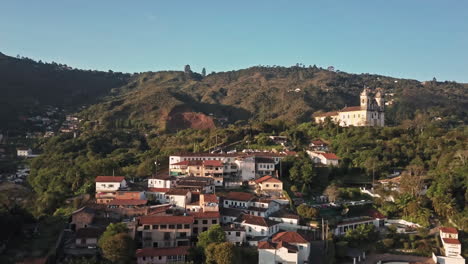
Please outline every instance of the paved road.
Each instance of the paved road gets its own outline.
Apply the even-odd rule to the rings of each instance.
[[[427,257],[411,256],[406,255],[386,254],[370,254],[366,259],[364,262],[359,262],[359,264],[376,264],[379,260],[386,261],[392,261],[390,260],[398,261],[419,262],[421,263],[434,264],[433,260],[432,259]],[[343,262],[339,264],[348,264],[348,263],[352,264],[354,262],[350,261],[346,261],[348,262]],[[315,262],[310,262],[313,263]]]

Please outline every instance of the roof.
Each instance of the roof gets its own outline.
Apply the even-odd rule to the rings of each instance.
[[[236,209],[228,208],[220,208],[220,214],[224,216],[236,217],[236,218],[240,216],[243,212],[244,211]]]
[[[139,218],[139,223],[142,224],[192,224],[194,220],[194,216],[172,216],[168,215],[170,216],[143,216]]]
[[[200,160],[192,160],[190,161],[187,160],[183,161],[171,164],[169,165],[175,165],[192,166],[200,166],[202,165],[202,161]]]
[[[95,178],[95,182],[122,182],[125,178],[122,176],[98,176]]]
[[[226,195],[225,199],[230,200],[245,201],[249,201],[255,197],[255,195],[251,193],[239,192],[230,192]]]
[[[91,214],[95,214],[95,210],[94,209],[87,206],[85,206],[81,208],[76,210],[73,213],[72,211],[72,215],[76,214],[81,212]]]
[[[458,234],[458,232],[456,228],[450,227],[440,227],[440,229],[439,229],[441,232],[454,234]]]
[[[346,107],[340,110],[339,112],[345,112],[358,111],[365,110],[360,107],[362,106],[349,106],[351,107]]]
[[[387,217],[378,211],[379,210],[373,209],[369,209],[366,213],[366,215],[376,219],[383,219]]]
[[[288,231],[286,232],[281,232],[276,234],[272,237],[272,241],[274,242],[278,242],[297,243],[308,243],[308,242],[303,236],[296,232]]]
[[[166,191],[166,195],[181,195],[185,196],[189,191],[188,189],[170,189],[167,193]]]
[[[269,227],[272,226],[279,224],[280,223],[269,219],[267,219],[259,216],[255,216],[244,214],[243,216],[242,214],[241,220],[247,224],[261,226]]]
[[[260,157],[256,156],[255,159],[256,162],[259,163],[275,163],[273,159],[272,158],[264,157]]]
[[[113,199],[107,204],[110,205],[146,205],[148,201],[147,200],[139,199]]]
[[[218,203],[218,197],[214,194],[202,194],[204,198],[204,202],[209,203]]]
[[[312,139],[311,144],[316,145],[328,145],[326,143],[320,140],[313,140]]]
[[[168,248],[148,248],[138,249],[136,252],[136,257],[140,257],[161,256],[166,256],[187,255],[188,253],[189,246],[178,246],[180,247]]]
[[[227,226],[222,226],[223,231],[239,231],[244,232],[247,230],[244,227],[240,226],[233,226],[229,225]]]
[[[220,218],[220,213],[218,212],[213,211],[209,211],[207,212],[194,212],[190,213],[195,219],[206,218]]]
[[[265,208],[257,207],[249,206],[247,209],[247,210],[252,211],[262,212],[266,212],[268,209],[269,208]]]
[[[276,249],[276,244],[268,241],[259,241],[258,244],[258,249]]]
[[[461,244],[459,240],[458,239],[450,238],[443,238],[444,243],[451,244]]]
[[[171,189],[169,188],[148,188],[148,191],[151,192],[160,192],[165,193],[169,191]]]
[[[166,204],[168,205],[164,205],[155,207],[149,209],[148,213],[149,215],[153,214],[164,213],[173,206],[169,204]]]
[[[281,183],[283,182],[278,179],[272,176],[268,175],[266,176],[264,176],[256,180],[255,179],[255,183],[259,184],[263,182],[277,182]]]
[[[102,234],[102,230],[98,228],[88,227],[84,228],[82,228],[77,230],[76,234],[76,238],[97,238]]]
[[[204,162],[203,160],[203,165],[206,166],[216,166],[220,167],[224,165],[223,164],[221,161],[217,160],[205,160]]]
[[[259,241],[258,244],[258,249],[279,249],[283,247],[288,249],[289,250],[294,252],[298,252],[298,251],[297,247],[286,242],[280,242],[276,243],[268,241]]]
[[[321,155],[327,159],[332,160],[338,160],[339,158],[336,154],[332,153],[320,153],[320,155]]]
[[[292,213],[290,213],[280,210],[281,211],[277,211],[271,214],[270,217],[284,218],[291,219],[300,219],[300,217],[299,216]]]

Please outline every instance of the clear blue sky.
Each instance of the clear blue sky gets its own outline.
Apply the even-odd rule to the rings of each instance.
[[[195,71],[200,71],[203,66],[209,71],[225,71],[257,65],[278,65],[289,66],[300,63],[325,67],[332,65],[339,70],[357,73],[373,73],[422,80],[432,79],[468,82],[468,0],[390,0],[254,1],[220,1],[186,1],[166,0],[136,1],[70,0],[42,1],[2,0],[0,7],[0,52],[14,56],[18,54],[40,60],[61,62],[77,68],[133,72],[167,70],[182,70],[185,64],[190,64]]]

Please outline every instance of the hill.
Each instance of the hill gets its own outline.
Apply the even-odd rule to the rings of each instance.
[[[50,63],[46,63],[23,57],[11,57],[0,53],[0,130],[5,129],[20,129],[25,123],[21,121],[21,117],[26,117],[35,115],[46,105],[74,110],[80,105],[96,103],[99,97],[107,94],[111,88],[124,85],[129,77],[129,74],[74,69],[64,64]]]
[[[347,106],[358,105],[360,92],[365,85],[372,88],[383,87],[386,93],[387,100],[393,102],[387,109],[387,124],[397,124],[407,119],[413,119],[417,111],[427,112],[431,118],[444,118],[451,123],[460,121],[464,123],[468,121],[467,114],[468,108],[467,85],[453,82],[424,82],[367,74],[352,74],[330,71],[314,67],[299,67],[254,67],[236,71],[213,73],[205,77],[198,74],[174,71],[162,72],[147,72],[134,77],[126,85],[112,90],[110,95],[103,102],[93,106],[83,112],[84,116],[91,120],[98,120],[101,125],[109,128],[130,127],[134,126],[152,128],[163,131],[173,131],[186,128],[208,128],[220,123],[233,123],[239,120],[253,119],[259,121],[278,119],[299,122],[309,121],[314,112],[336,110]]]

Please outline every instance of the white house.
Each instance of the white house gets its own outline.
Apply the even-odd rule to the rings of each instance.
[[[152,200],[157,201],[162,204],[166,203],[170,203],[169,202],[166,198],[166,193],[171,189],[167,188],[148,188],[148,190],[146,193],[148,200]]]
[[[244,214],[236,221],[242,226],[246,229],[246,235],[249,237],[268,237],[278,232],[279,230],[279,223],[275,221],[261,217]]]
[[[224,199],[223,207],[228,208],[232,208],[247,209],[250,205],[250,203],[255,197],[256,196],[250,193],[240,192],[229,192],[225,198]]]
[[[345,235],[348,230],[350,229],[354,229],[361,225],[373,225],[377,228],[382,227],[384,224],[384,219],[380,219],[366,216],[361,216],[363,217],[359,217],[349,218],[345,219],[336,225],[336,227],[334,231],[335,236],[338,236]]]
[[[191,203],[191,196],[192,196],[190,191],[186,189],[172,189],[165,193],[167,203],[168,202],[172,204],[181,209],[185,209],[187,204]]]
[[[95,180],[96,187],[95,196],[97,203],[107,203],[116,197],[116,193],[118,190],[122,190],[127,188],[127,184],[125,178],[122,176],[97,176]]]
[[[237,209],[229,208],[220,208],[221,219],[221,223],[224,224],[229,224],[234,222],[244,213],[246,213],[246,211]]]
[[[249,203],[249,207],[247,208],[248,214],[256,216],[267,217],[273,213],[280,210],[281,206],[282,205],[274,200],[268,199],[254,199]]]
[[[299,264],[308,263],[310,252],[310,244],[303,236],[296,232],[287,231],[289,232],[281,232],[276,234],[272,237],[271,241],[261,241],[258,243],[259,255],[259,263],[263,264],[272,263],[295,263]]]
[[[439,230],[440,236],[443,246],[446,258],[447,257],[456,257],[460,255],[461,255],[461,244],[459,240],[458,239],[458,233],[457,229],[450,227],[441,227]]]
[[[247,240],[246,239],[246,231],[244,227],[231,224],[232,225],[226,226],[222,226],[222,228],[225,233],[226,237],[226,241],[232,243],[237,246],[243,245]]]
[[[333,153],[327,153],[319,151],[307,151],[307,153],[311,159],[315,164],[322,164],[328,166],[338,166],[339,161],[339,157],[337,156]]]
[[[255,157],[256,169],[256,175],[260,176],[269,175],[273,175],[275,171],[275,162],[272,158],[260,157]]]
[[[178,246],[180,247],[164,248],[145,248],[137,250],[135,255],[137,259],[137,264],[154,264],[177,263],[185,263],[188,253],[189,246]]]
[[[152,178],[148,179],[148,188],[173,188],[175,187],[176,179],[175,177],[158,175]]]
[[[273,213],[268,217],[268,218],[275,221],[280,223],[280,225],[281,229],[286,230],[297,230],[299,226],[299,216],[294,214],[282,211],[278,211]]]

